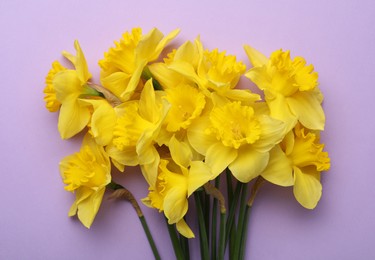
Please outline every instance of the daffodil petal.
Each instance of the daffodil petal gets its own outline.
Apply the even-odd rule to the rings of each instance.
[[[139,164],[138,156],[136,152],[135,147],[126,147],[125,146],[123,150],[118,150],[113,144],[109,144],[106,148],[106,151],[110,157],[122,165],[135,166]]]
[[[281,149],[279,145],[276,145],[270,152],[270,156],[268,164],[266,168],[262,173],[262,177],[268,181],[277,185],[284,186],[292,186],[294,182],[292,165],[290,161]]]
[[[258,152],[249,145],[239,149],[237,158],[233,162],[229,164],[229,168],[232,173],[235,177],[235,178],[241,182],[246,183],[250,181],[260,175],[267,165],[269,158],[269,152],[263,153]]]
[[[280,94],[276,94],[274,98],[272,99],[266,98],[268,106],[269,106],[270,112],[271,117],[283,121],[285,124],[285,133],[290,131],[296,124],[297,122],[297,118],[296,114],[292,113],[292,112],[289,107],[289,101],[287,101],[285,97]]]
[[[187,224],[184,219],[182,219],[176,223],[176,227],[178,232],[187,238],[193,238],[195,237],[194,234],[190,228]]]
[[[147,63],[147,60],[141,60],[138,65],[134,71],[125,90],[121,93],[120,98],[121,96],[122,100],[129,100],[133,94],[140,80],[142,72]]]
[[[209,125],[209,118],[205,117],[204,117],[197,119],[188,129],[187,133],[188,139],[192,147],[199,153],[203,155],[206,155],[207,151],[208,148],[217,142],[216,138],[212,135],[206,133],[206,129],[208,129]]]
[[[101,204],[102,200],[105,190],[105,188],[99,189],[98,191],[94,192],[91,191],[93,190],[88,190],[87,188],[83,188],[82,192],[82,196],[86,196],[85,193],[90,192],[92,192],[87,198],[81,201],[78,205],[78,210],[77,214],[79,219],[84,226],[88,228],[90,228],[97,213]],[[80,196],[80,191],[77,191],[77,196]]]
[[[92,77],[88,69],[87,63],[81,48],[77,40],[74,43],[75,48],[77,53],[76,56],[75,64],[74,65],[77,71],[78,77],[80,79],[81,83],[85,83]]]
[[[160,160],[160,157],[158,153],[156,153],[155,156],[155,160],[152,162],[148,164],[141,164],[140,167],[143,175],[149,185],[149,186],[153,187],[155,186],[157,177],[159,164]]]
[[[165,215],[168,219],[168,224],[173,224],[178,222],[183,218],[186,213],[188,209],[188,203],[186,195],[186,190],[182,189],[181,188],[177,186],[169,190],[167,194],[164,199],[164,203],[163,206]]]
[[[89,104],[93,106],[94,110],[91,119],[91,129],[93,136],[98,144],[104,146],[108,144],[112,140],[113,136],[113,131],[116,121],[116,114],[112,106],[105,100],[95,100],[92,99],[88,100],[79,100],[83,103]]]
[[[101,78],[101,82],[103,85],[105,87],[118,97],[121,97],[121,95],[125,90],[125,89],[129,82],[131,77],[131,75],[127,74],[124,72],[115,72],[103,78]],[[121,100],[124,101],[128,101],[122,98]]]
[[[257,50],[248,45],[246,45],[245,44],[244,49],[250,61],[254,68],[255,67],[262,66],[267,64],[269,60],[267,57]]]
[[[58,129],[60,133],[62,139],[67,139],[73,136],[81,131],[88,123],[90,119],[90,114],[89,110],[85,107],[80,106],[76,100],[67,100],[61,105],[58,123]]]
[[[306,127],[310,129],[317,130],[324,130],[325,121],[325,117],[324,112],[321,105],[319,101],[319,97],[315,97],[312,92],[299,92],[290,97],[286,99],[292,112],[296,115],[298,115],[298,120]]]
[[[210,169],[206,164],[201,161],[192,161],[190,165],[190,169],[188,177],[188,197],[190,197],[192,193],[200,187],[202,186],[210,180],[212,179],[212,174]]]
[[[273,119],[274,118],[264,115],[262,115],[258,117],[259,122],[260,120],[262,130],[261,131],[261,136],[258,141],[253,144],[253,148],[254,147],[260,152],[267,152],[271,150],[275,145],[282,141],[283,138],[285,134],[285,125],[282,121]]]
[[[149,57],[149,61],[153,61],[157,59],[162,51],[163,51],[164,47],[179,34],[180,30],[181,29],[175,29],[166,36],[158,43],[156,48],[152,56]]]
[[[56,98],[60,103],[64,103],[66,99],[72,98],[72,95],[75,99],[76,98],[81,94],[82,88],[76,71],[72,70],[65,70],[58,72],[55,76],[52,82],[54,88],[56,93]]]
[[[295,197],[300,204],[307,209],[311,209],[315,208],[322,194],[322,186],[319,179],[319,173],[315,171],[315,173],[311,172],[307,173],[302,172],[300,168],[294,166],[294,180],[295,182],[293,191]]]
[[[186,168],[188,167],[192,159],[193,155],[190,148],[186,143],[182,142],[181,142],[174,136],[173,135],[169,143],[169,147],[173,161],[180,166],[182,166]]]
[[[217,142],[217,143],[213,145],[207,150],[206,159],[205,161],[207,164],[211,169],[213,174],[212,179],[216,178],[221,172],[236,159],[237,155],[237,150],[230,147],[224,146],[221,142]]]
[[[263,90],[269,88],[271,85],[272,80],[271,79],[268,74],[264,72],[266,68],[262,67],[253,67],[255,68],[251,68],[247,73],[246,71],[245,76],[251,80],[252,82],[256,84],[259,89]]]

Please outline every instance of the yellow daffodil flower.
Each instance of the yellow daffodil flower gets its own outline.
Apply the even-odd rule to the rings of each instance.
[[[205,95],[201,93],[201,91],[193,85],[185,83],[181,83],[173,88],[165,89],[165,98],[170,105],[170,108],[164,122],[156,141],[160,146],[164,145],[168,147],[170,146],[170,142],[172,138],[176,138],[181,142],[185,143],[190,149],[194,159],[198,160],[202,158],[202,156],[196,152],[191,146],[187,138],[187,130],[192,123],[200,116],[205,107],[206,101]]]
[[[227,167],[231,170],[234,176],[240,181],[246,183],[259,175],[267,165],[269,157],[269,151],[278,143],[282,140],[283,136],[284,124],[280,121],[272,118],[266,115],[260,115],[256,114],[253,107],[249,105],[244,105],[238,102],[228,102],[221,104],[215,105],[211,112],[207,115],[200,118],[188,129],[188,138],[192,146],[200,153],[205,156],[205,162],[211,167],[214,179],[218,175]]]
[[[250,60],[254,67],[248,71],[245,75],[255,83],[259,89],[264,90],[265,98],[270,110],[271,116],[286,123],[286,132],[288,132],[295,126],[298,121],[307,128],[315,130],[324,130],[325,116],[321,105],[323,97],[318,87],[318,74],[314,71],[313,65],[306,65],[305,59],[301,57],[296,57],[291,60],[289,51],[284,52],[280,50],[273,52],[269,59],[253,48],[249,46],[245,46],[245,50]]]
[[[150,66],[150,70],[155,77],[165,88],[172,87],[182,81],[193,82],[197,84],[204,94],[210,97],[210,93],[214,92],[219,95],[233,100],[237,100],[247,102],[259,100],[259,96],[250,92],[250,90],[240,90],[234,89],[238,82],[241,75],[245,72],[246,67],[242,62],[238,62],[235,56],[226,54],[225,52],[219,52],[216,48],[212,51],[204,50],[199,38],[192,43],[188,41],[168,56],[164,63],[158,63]]]
[[[75,70],[70,70],[68,69],[62,70],[54,75],[52,82],[53,88],[56,94],[56,100],[61,104],[58,125],[58,129],[62,138],[65,139],[72,137],[79,132],[89,123],[91,114],[90,112],[90,108],[80,103],[80,97],[91,96],[99,96],[99,92],[88,86],[87,81],[91,78],[84,55],[77,40],[74,44],[77,52],[76,57],[66,52],[63,53],[65,57],[71,61],[75,67]]]
[[[293,131],[289,132],[283,141],[271,151],[269,164],[262,174],[265,179],[275,184],[283,186],[288,186],[295,185],[293,190],[296,200],[304,207],[310,209],[315,208],[322,194],[322,186],[320,182],[320,171],[327,171],[330,167],[330,160],[327,152],[323,152],[324,145],[319,143],[319,136],[313,132],[308,131],[307,129],[298,124]]]
[[[107,88],[115,95],[123,101],[130,100],[139,83],[145,67],[148,63],[156,60],[164,48],[179,32],[179,30],[175,30],[173,31],[165,37],[163,35],[158,29],[154,28],[147,35],[142,35],[142,30],[139,28],[134,28],[131,33],[125,32],[122,38],[119,42],[115,42],[115,47],[110,48],[108,52],[104,54],[104,59],[98,62],[101,68],[101,80],[103,85]]]
[[[76,193],[76,198],[69,212],[69,216],[73,216],[77,214],[79,219],[85,227],[90,228],[91,225],[98,211],[104,194],[106,185],[111,182],[111,167],[109,158],[102,146],[97,145],[94,139],[87,133],[83,141],[81,150],[77,153],[66,157],[60,162],[60,170],[63,181],[66,184],[65,189]]]
[[[160,157],[154,145],[164,119],[170,106],[160,98],[160,93],[153,90],[152,80],[147,81],[141,94],[140,101],[136,100],[125,102],[117,108],[119,116],[113,132],[113,142],[106,148],[116,167],[123,171],[125,165],[134,166],[139,164],[146,179],[150,185],[155,185],[157,173],[157,168],[159,164]]]
[[[44,91],[43,91],[45,95],[44,100],[46,104],[46,108],[51,112],[56,112],[60,109],[61,103],[57,100],[56,96],[56,92],[53,85],[53,80],[56,74],[62,71],[66,70],[67,69],[58,62],[59,61],[55,61],[52,63],[52,67],[48,73],[45,80],[46,84]]]
[[[170,145],[172,160],[161,159],[159,165],[158,174],[155,186],[150,186],[149,190],[150,190],[148,197],[142,200],[146,205],[157,209],[164,212],[169,224],[176,224],[177,230],[186,237],[190,238],[194,237],[194,234],[185,222],[183,218],[188,210],[188,197],[197,189],[206,183],[212,178],[212,174],[208,166],[201,161],[191,161],[192,155],[189,148],[185,144],[178,142],[176,138],[172,138]]]

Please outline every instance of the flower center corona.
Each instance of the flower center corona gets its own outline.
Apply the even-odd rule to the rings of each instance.
[[[218,140],[221,140],[224,145],[232,147],[238,149],[241,145],[246,144],[251,144],[258,140],[260,137],[261,130],[259,122],[254,115],[254,111],[252,107],[248,106],[243,106],[238,102],[232,102],[234,103],[229,103],[222,107],[217,107],[213,109],[210,115],[211,127],[208,131],[214,134]]]

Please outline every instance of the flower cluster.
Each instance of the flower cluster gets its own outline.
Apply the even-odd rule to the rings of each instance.
[[[60,172],[67,191],[75,192],[76,198],[69,212],[70,216],[77,214],[84,226],[90,227],[99,209],[106,188],[114,187],[111,178],[111,168],[115,167],[122,172],[129,166],[140,166],[142,174],[149,187],[148,195],[142,200],[145,205],[164,213],[170,225],[175,224],[179,233],[188,238],[195,237],[184,217],[189,209],[189,197],[217,178],[226,170],[240,183],[248,183],[255,179],[262,179],[281,186],[292,186],[296,200],[305,208],[311,209],[316,206],[321,196],[320,172],[330,169],[330,160],[319,140],[319,131],[324,130],[325,116],[322,107],[323,96],[318,87],[318,73],[301,57],[291,58],[289,51],[277,50],[267,57],[250,46],[244,48],[252,66],[249,70],[245,64],[234,56],[218,51],[205,49],[199,38],[184,43],[169,53],[161,60],[161,55],[166,45],[178,35],[178,29],[165,36],[156,28],[144,35],[141,29],[137,28],[125,33],[105,54],[100,62],[100,84],[93,83],[85,57],[78,42],[74,43],[76,55],[63,51],[64,57],[72,63],[72,68],[66,68],[56,60],[47,75],[44,100],[49,111],[59,112],[58,129],[62,139],[68,139],[82,131],[86,132],[80,151],[63,159],[60,164]],[[262,91],[262,96],[248,90],[235,88],[243,75],[249,79]]]

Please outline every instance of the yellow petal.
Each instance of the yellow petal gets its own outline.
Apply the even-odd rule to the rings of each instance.
[[[187,224],[184,219],[181,219],[180,221],[176,223],[176,227],[178,232],[187,238],[193,238],[195,237],[194,234],[190,228]]]
[[[263,153],[258,152],[249,145],[244,146],[239,149],[237,158],[231,163],[230,162],[229,168],[234,176],[241,182],[246,183],[250,181],[260,175],[267,165],[269,158],[269,152]]]
[[[184,77],[178,73],[168,68],[168,67],[169,66],[164,63],[155,63],[147,66],[150,69],[151,73],[156,80],[162,85],[164,89],[172,88],[180,84],[184,79]]]
[[[174,71],[175,71],[186,77],[187,79],[196,83],[199,84],[201,81],[197,74],[196,73],[194,67],[190,63],[180,60],[176,60],[178,61],[174,61],[171,65],[167,66]]]
[[[125,147],[121,150],[117,149],[115,145],[111,144],[110,144],[106,147],[106,151],[112,159],[113,159],[118,163],[122,165],[135,166],[139,164],[138,157],[137,153],[136,152],[135,147]],[[118,169],[119,167],[116,166],[116,163],[115,165]],[[122,169],[122,167],[119,168]]]
[[[175,29],[162,39],[158,44],[154,52],[153,56],[150,57],[149,61],[153,61],[157,59],[158,58],[160,54],[168,43],[172,40],[179,34],[180,30],[181,29]]]
[[[188,209],[188,203],[186,195],[187,195],[186,190],[184,190],[177,186],[170,189],[165,197],[164,202],[163,208],[164,208],[165,215],[168,219],[168,224],[173,224],[179,222],[185,215]]]
[[[148,164],[144,164],[140,165],[141,170],[143,175],[149,186],[153,187],[155,186],[157,177],[159,164],[160,160],[160,157],[158,153],[156,153],[155,156],[155,160],[152,162]]]
[[[270,152],[270,156],[268,164],[266,168],[261,175],[268,181],[277,185],[284,186],[292,186],[294,182],[293,173],[292,175],[293,169],[290,161],[281,149],[279,145],[276,145]]]
[[[101,78],[101,81],[104,87],[105,87],[118,97],[120,97],[123,92],[125,91],[126,87],[130,81],[131,75],[127,74],[123,72],[115,72],[103,78]],[[121,100],[122,102],[126,101],[128,100],[122,99]]]
[[[313,92],[298,92],[291,97],[287,99],[290,109],[294,114],[298,116],[298,120],[307,128],[314,130],[324,130],[325,121],[325,117],[324,112],[321,105],[319,101],[319,97],[313,95]]]
[[[186,168],[188,167],[191,161],[193,156],[190,148],[186,143],[178,141],[174,135],[169,142],[169,147],[173,161],[180,166],[182,166]]]
[[[317,171],[303,172],[298,167],[294,167],[294,178],[295,182],[293,191],[295,197],[300,204],[307,209],[311,209],[315,208],[322,194],[322,186],[319,179],[319,174]]]
[[[67,139],[73,136],[81,131],[88,123],[90,119],[90,113],[87,107],[83,107],[79,105],[77,101],[73,99],[74,100],[67,100],[61,105],[58,123],[58,129],[60,133],[62,139]]]
[[[82,87],[76,71],[72,70],[65,70],[56,74],[56,75],[53,80],[53,86],[56,92],[56,98],[59,102],[64,103],[67,98],[71,98],[72,95],[76,98],[81,94],[83,89]]]
[[[272,80],[266,71],[266,68],[262,67],[255,67],[246,72],[245,75],[248,78],[257,85],[258,88],[262,90],[269,88],[271,85]]]
[[[296,125],[297,121],[297,116],[290,110],[289,101],[285,97],[280,94],[275,94],[275,97],[272,99],[268,99],[266,96],[266,101],[269,107],[271,117],[283,121],[285,124],[285,133],[290,131]]]
[[[208,129],[209,125],[209,118],[205,117],[201,117],[203,118],[198,118],[191,126],[188,130],[187,133],[188,139],[193,148],[199,153],[203,155],[206,155],[207,151],[208,148],[217,142],[217,140],[214,136],[207,133],[206,134],[206,129]]]
[[[160,109],[156,102],[155,92],[153,87],[152,80],[153,79],[151,79],[146,82],[142,91],[139,102],[139,115],[148,121],[153,123],[157,121],[160,117]]]
[[[188,179],[188,197],[196,190],[212,179],[212,174],[210,169],[206,164],[201,161],[192,161],[191,164]]]
[[[271,150],[275,145],[282,141],[283,138],[285,134],[285,125],[282,121],[276,120],[271,117],[264,115],[260,115],[258,119],[261,125],[261,135],[258,141],[253,144],[253,147],[257,149],[260,152],[267,152]]]
[[[245,45],[244,48],[247,55],[250,61],[254,68],[255,67],[262,66],[267,64],[269,60],[267,57],[257,50],[248,45]]]
[[[94,110],[91,119],[91,131],[98,145],[106,146],[112,140],[113,136],[113,131],[116,121],[116,115],[114,110],[112,106],[105,100],[95,100],[92,99],[88,100],[80,100],[81,103],[85,103],[93,106]]]
[[[91,77],[91,75],[88,69],[87,63],[81,48],[77,40],[74,43],[75,48],[77,52],[75,66],[76,69],[78,74],[78,78],[80,79],[81,83],[86,83]]]
[[[101,204],[102,200],[105,190],[105,188],[99,189],[98,191],[94,192],[92,190],[85,188],[82,189],[82,193],[81,195],[81,191],[77,191],[77,197],[82,196],[86,196],[86,193],[92,193],[87,198],[83,200],[79,203],[77,203],[78,212],[77,213],[78,217],[81,222],[85,227],[90,228],[97,213]]]
[[[212,178],[215,178],[236,159],[237,155],[237,150],[231,147],[224,146],[221,142],[217,142],[217,143],[208,148],[205,161],[207,164],[211,169],[213,174]]]
[[[135,89],[136,89],[140,80],[142,72],[147,63],[147,61],[146,60],[142,60],[138,65],[131,76],[130,80],[125,90],[121,93],[120,98],[121,96],[122,100],[129,100],[134,93]]]

